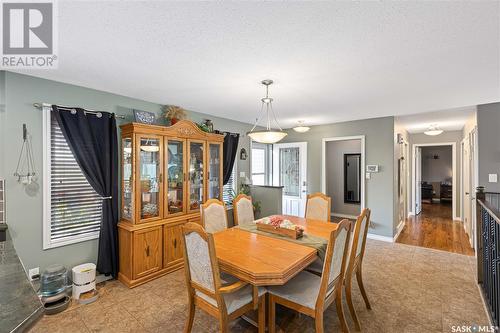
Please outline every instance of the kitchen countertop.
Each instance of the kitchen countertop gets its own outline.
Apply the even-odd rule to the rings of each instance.
[[[0,333],[9,332],[24,332],[43,316],[44,308],[36,293],[26,275],[21,262],[17,255],[8,231],[7,230],[6,241],[0,242]]]

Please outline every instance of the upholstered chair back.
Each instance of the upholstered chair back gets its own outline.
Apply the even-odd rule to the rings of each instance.
[[[198,232],[194,231],[184,235],[186,254],[186,261],[189,267],[189,272],[191,281],[201,286],[211,292],[215,292],[214,274],[213,273],[208,240],[203,238]]]
[[[216,199],[211,199],[201,206],[201,215],[202,223],[206,231],[210,233],[214,233],[228,228],[228,224],[226,211],[224,203]]]
[[[331,203],[331,198],[323,194],[318,192],[313,194],[308,195],[306,205],[306,209],[305,218],[314,219],[328,222],[330,221]]]
[[[334,290],[340,288],[343,282],[343,276],[348,256],[348,250],[350,237],[351,223],[349,220],[345,219],[338,223],[338,229],[332,232],[327,247],[325,259],[323,265],[323,273],[321,277],[321,288],[318,297],[318,302],[321,298],[325,298],[330,296]]]
[[[235,225],[244,225],[252,223],[255,221],[254,214],[253,206],[251,197],[244,194],[240,194],[234,199],[233,203],[234,221]]]
[[[367,233],[370,221],[370,217],[371,211],[367,208],[363,210],[363,211],[356,221],[355,235],[353,236],[357,238],[356,254],[355,258],[356,257],[360,256],[364,250],[366,242]],[[357,227],[358,222],[360,224],[359,229],[359,231]]]

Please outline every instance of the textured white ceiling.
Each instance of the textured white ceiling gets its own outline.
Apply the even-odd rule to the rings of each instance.
[[[415,114],[406,116],[402,116],[397,118],[399,125],[406,129],[410,133],[422,133],[428,129],[432,125],[436,125],[441,129],[445,131],[453,131],[462,130],[467,120],[471,118],[477,107],[464,107],[462,108],[458,108],[433,112],[428,112]]]
[[[188,109],[252,123],[260,107],[260,99],[265,92],[259,81],[266,78],[274,79],[276,83],[271,88],[271,96],[275,98],[274,107],[284,127],[291,127],[299,118],[311,124],[393,115],[401,115],[499,101],[499,77],[500,67],[499,2],[194,2],[59,1],[59,69],[24,73],[129,96],[159,103],[180,105]]]

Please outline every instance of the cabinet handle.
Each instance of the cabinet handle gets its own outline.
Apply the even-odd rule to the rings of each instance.
[[[174,248],[176,248],[177,243],[177,239],[174,239]]]
[[[150,248],[148,244],[145,250],[146,254],[146,256],[148,256],[149,258],[150,254]]]

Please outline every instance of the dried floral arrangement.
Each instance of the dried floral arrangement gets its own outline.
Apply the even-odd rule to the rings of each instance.
[[[163,107],[164,115],[164,117],[170,121],[172,125],[176,123],[177,121],[181,120],[186,119],[187,115],[187,114],[186,110],[181,107],[173,105],[167,105]]]

